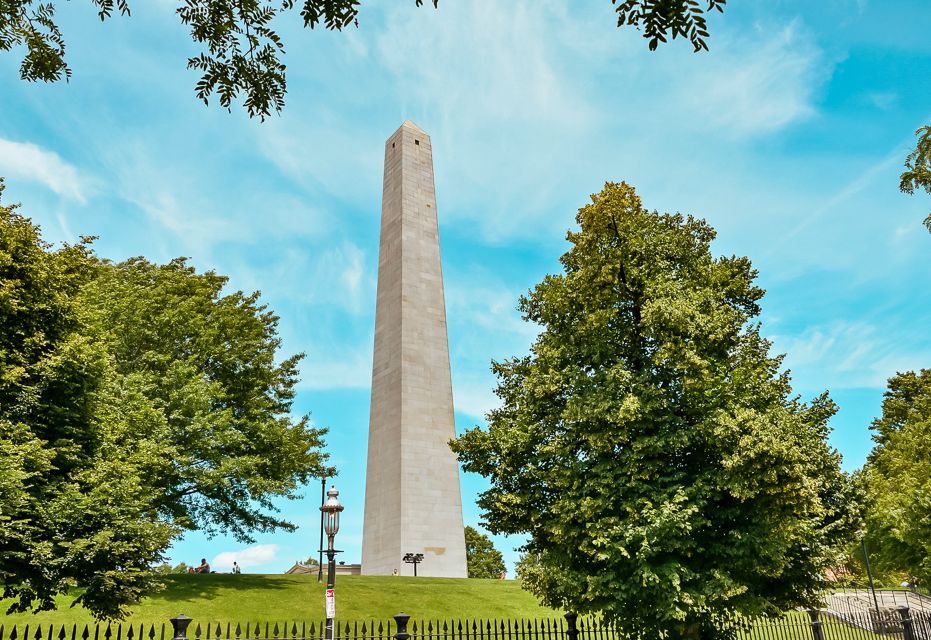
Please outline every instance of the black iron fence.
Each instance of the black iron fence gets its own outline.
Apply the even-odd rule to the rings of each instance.
[[[592,618],[580,618],[570,613],[560,619],[446,620],[413,619],[405,614],[398,614],[390,621],[335,621],[332,640],[628,640],[626,636],[613,626]],[[181,615],[163,624],[31,625],[0,625],[0,640],[326,640],[325,622],[296,622],[235,623],[201,622]],[[865,611],[797,611],[775,618],[740,618],[734,620],[732,629],[740,640],[931,640],[931,614],[900,607]]]

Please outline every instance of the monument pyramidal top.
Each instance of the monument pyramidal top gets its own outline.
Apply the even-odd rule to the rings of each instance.
[[[413,122],[408,119],[401,124],[401,128],[406,127],[411,129],[426,136],[428,135],[417,125]]]
[[[401,562],[407,553],[424,555],[417,574],[426,576],[467,577],[460,485],[456,458],[447,444],[455,435],[445,304],[438,231],[431,139],[421,128],[408,119],[386,140],[381,226],[362,557],[362,574],[371,575],[413,574],[412,566]]]

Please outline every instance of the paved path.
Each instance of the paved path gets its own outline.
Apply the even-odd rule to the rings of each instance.
[[[901,638],[902,631],[898,613],[890,610],[895,607],[907,606],[914,621],[915,638],[931,640],[931,598],[920,594],[902,590],[876,590],[874,602],[872,591],[867,590],[835,591],[826,596],[824,613],[858,627],[871,631],[890,635],[890,637]],[[878,618],[875,611],[877,602],[880,610]]]
[[[931,598],[914,592],[902,590],[876,590],[876,596],[880,609],[902,606],[907,606],[913,612],[919,612],[931,615]],[[875,607],[871,591],[867,590],[858,590],[854,591],[840,591],[832,593],[826,597],[826,609],[830,611],[844,612],[849,611],[866,613]]]

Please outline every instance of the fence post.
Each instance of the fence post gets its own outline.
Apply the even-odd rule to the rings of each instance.
[[[564,618],[567,620],[567,636],[568,640],[578,640],[579,632],[576,625],[577,621],[577,614],[571,611],[564,614]]]
[[[186,632],[188,627],[192,620],[192,619],[180,613],[179,615],[169,620],[173,627],[173,640],[186,640],[187,636]]]
[[[410,636],[407,631],[407,627],[410,616],[402,612],[397,614],[393,617],[397,626],[397,631],[394,637],[397,640],[408,640]]]
[[[899,613],[903,628],[903,640],[916,640],[915,637],[913,621],[911,617],[909,607],[905,606],[898,606],[894,609]]]
[[[825,640],[824,631],[822,627],[822,623],[819,618],[820,612],[814,609],[809,609],[807,612],[810,618],[810,623],[813,639],[814,640]]]

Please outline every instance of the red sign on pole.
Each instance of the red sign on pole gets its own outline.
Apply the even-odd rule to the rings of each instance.
[[[326,619],[335,619],[335,589],[326,589]]]

